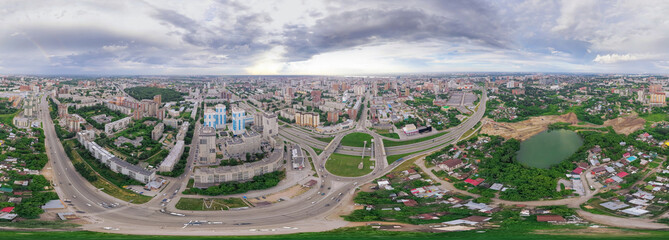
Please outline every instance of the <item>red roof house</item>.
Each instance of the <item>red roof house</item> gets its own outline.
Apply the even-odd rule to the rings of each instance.
[[[4,207],[6,208],[2,208],[0,211],[1,212],[9,213],[13,211],[14,207]]]
[[[563,222],[567,221],[561,216],[557,215],[538,215],[537,217],[537,221],[540,222]]]
[[[580,167],[578,167],[571,172],[574,174],[578,174],[580,175],[583,171],[584,169]]]
[[[469,183],[473,185],[473,186],[477,186],[485,180],[482,178],[478,178],[475,180],[469,178],[464,181],[467,183]]]
[[[628,173],[623,171],[624,172],[620,172],[617,174],[615,175],[617,176],[621,178],[622,178],[628,175]]]

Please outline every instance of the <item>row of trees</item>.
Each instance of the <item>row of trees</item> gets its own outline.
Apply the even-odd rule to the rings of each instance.
[[[205,189],[195,188],[190,188],[185,190],[182,194],[195,194],[212,196],[232,194],[243,193],[253,190],[258,190],[270,188],[276,186],[285,176],[285,171],[275,171],[264,175],[254,176],[252,180],[247,182],[225,182],[220,184],[220,185],[209,187]]]
[[[77,147],[76,151],[87,164],[96,172],[102,176],[107,180],[117,186],[122,187],[128,185],[142,185],[142,183],[127,176],[122,174],[117,173],[113,171],[108,167],[104,164],[100,162],[96,159],[81,145],[77,142],[75,142]],[[68,157],[72,157],[71,155]]]

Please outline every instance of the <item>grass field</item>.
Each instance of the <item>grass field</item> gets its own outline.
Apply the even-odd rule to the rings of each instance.
[[[387,159],[388,164],[390,164],[404,157],[416,153],[414,152],[410,153],[402,154],[388,156],[386,157]]]
[[[367,143],[367,146],[370,146],[371,142],[372,136],[366,133],[354,132],[356,133],[351,133],[343,137],[341,141],[341,145],[345,146],[358,147],[363,147],[364,145],[364,141],[368,142]]]
[[[654,114],[649,114],[640,118],[642,118],[649,122],[656,122],[665,121],[669,120],[669,116],[667,114],[661,113],[656,113]]]
[[[356,156],[333,153],[327,161],[325,165],[326,169],[331,173],[338,176],[347,177],[353,177],[362,176],[371,172],[370,166],[374,165],[373,161],[369,161],[370,157],[366,157],[362,158],[360,156]],[[363,168],[359,169],[358,167],[361,161],[363,162]]]
[[[206,200],[206,204],[202,198],[185,198],[181,197],[175,206],[178,209],[182,210],[205,211],[228,210],[231,208],[247,207],[243,200],[239,198],[230,198],[226,199],[220,198]],[[209,206],[209,208],[206,207]]]
[[[2,123],[13,127],[14,126],[12,122],[14,117],[18,112],[17,110],[17,112],[10,114],[4,114],[0,115],[0,123]]]
[[[0,239],[7,240],[22,240],[26,239],[37,240],[66,239],[70,240],[89,239],[97,239],[101,240],[112,239],[151,240],[214,239],[233,239],[237,240],[248,239],[262,240],[267,239],[285,239],[289,240],[300,239],[348,240],[357,239],[366,240],[370,239],[397,240],[430,239],[442,239],[459,240],[463,239],[484,240],[532,240],[539,239],[550,240],[611,239],[642,239],[646,240],[665,239],[669,238],[669,231],[645,231],[641,230],[613,229],[600,233],[578,234],[583,229],[568,229],[574,225],[558,226],[553,226],[546,224],[534,224],[530,225],[522,224],[515,226],[509,226],[479,231],[448,232],[440,233],[383,231],[373,230],[368,227],[349,228],[317,233],[304,233],[279,235],[277,230],[277,235],[251,236],[237,236],[233,237],[217,236],[194,237],[188,236],[163,236],[129,235],[103,233],[83,231],[65,232],[34,232],[4,231],[0,232]],[[540,229],[544,234],[534,233]],[[566,233],[560,236],[561,231]]]
[[[320,138],[316,137],[315,139],[316,139],[323,142],[329,143],[335,138],[333,137],[328,137]]]
[[[0,222],[0,226],[4,227],[25,228],[27,229],[32,228],[40,228],[59,229],[74,228],[80,225],[67,222],[59,221],[53,221],[31,220],[23,220],[25,221],[9,222]]]
[[[369,128],[372,130],[379,134],[379,135],[395,139],[400,139],[399,135],[396,133],[388,131],[390,130],[381,129],[377,129]]]
[[[322,149],[314,148],[316,147],[311,147],[316,153],[317,154],[321,155],[319,154],[323,152],[323,150]]]
[[[394,141],[386,139],[383,139],[384,147],[388,147],[399,146],[416,143],[425,141],[433,139],[443,135],[447,133],[448,132],[442,132],[433,135],[421,138],[414,139],[403,141]]]

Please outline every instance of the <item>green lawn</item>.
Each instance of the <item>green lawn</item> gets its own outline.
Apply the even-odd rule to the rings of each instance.
[[[607,239],[641,239],[646,240],[665,239],[669,238],[669,231],[656,231],[623,229],[609,233],[601,233],[579,234],[573,225],[557,226],[536,223],[532,224],[521,224],[514,226],[506,226],[495,229],[486,229],[479,231],[447,232],[439,233],[391,231],[374,230],[369,227],[364,227],[340,229],[326,232],[301,233],[293,234],[280,234],[278,230],[276,235],[244,236],[167,236],[133,235],[114,234],[84,231],[65,231],[43,232],[38,231],[32,232],[22,231],[0,231],[0,239],[7,240],[21,240],[30,239],[35,240],[50,239],[66,239],[70,240],[89,239],[97,239],[101,240],[112,239],[153,240],[159,239],[164,240],[207,239],[253,239],[257,240],[268,239],[285,239],[289,240],[298,239],[351,240],[355,239],[368,240],[374,239],[395,240],[438,239],[461,240],[465,239],[480,240],[533,240],[537,239],[554,240]],[[534,233],[535,230],[549,230],[557,233],[549,234],[542,234]],[[565,235],[557,235],[561,232],[565,232]]]
[[[18,114],[18,110],[17,112],[10,114],[4,114],[0,115],[0,123],[2,123],[10,126],[14,126],[13,123],[13,118]]]
[[[667,114],[661,113],[656,113],[654,114],[650,114],[640,117],[642,118],[649,122],[656,122],[665,121],[669,120],[669,116]]]
[[[356,133],[351,133],[343,137],[341,141],[341,145],[345,146],[358,147],[363,147],[364,145],[364,141],[368,142],[367,143],[367,146],[370,146],[371,142],[372,136],[366,133],[354,132]]]
[[[319,154],[323,152],[323,150],[322,149],[314,148],[316,147],[311,147],[316,153],[317,154],[321,155]]]
[[[364,159],[359,156],[345,155],[343,154],[333,153],[330,157],[326,162],[325,166],[328,171],[333,174],[338,176],[347,177],[353,177],[362,176],[371,172],[370,166],[374,165],[373,161],[369,161],[370,157],[364,157]],[[363,168],[359,169],[358,167],[361,161],[363,162]]]
[[[333,137],[325,137],[321,138],[319,137],[314,138],[316,139],[323,142],[329,143],[335,138]]]
[[[448,132],[442,132],[433,135],[421,138],[414,139],[403,141],[394,141],[386,139],[383,139],[384,147],[400,146],[410,144],[416,143],[433,139],[443,135],[447,133]]]
[[[402,154],[387,156],[387,160],[388,164],[390,164],[404,157],[416,153],[414,152],[410,153]]]
[[[395,139],[400,139],[399,134],[395,133],[379,133],[379,135]]]
[[[380,129],[376,129],[370,128],[370,130],[372,130],[379,134],[379,135],[395,139],[400,139],[399,135],[396,133],[388,131],[390,130]]]
[[[206,204],[202,198],[185,198],[183,197],[179,199],[179,202],[174,206],[178,209],[182,210],[203,211],[228,210],[231,208],[247,207],[243,200],[239,198],[231,198],[225,199],[221,198],[211,199],[206,200]],[[211,208],[207,208],[208,205]]]

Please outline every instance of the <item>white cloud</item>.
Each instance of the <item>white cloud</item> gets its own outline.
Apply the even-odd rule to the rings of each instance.
[[[126,45],[106,45],[102,47],[102,49],[108,51],[113,52],[126,49],[129,47]]]
[[[639,57],[629,54],[625,54],[623,55],[619,54],[615,54],[599,55],[599,53],[593,61],[595,62],[607,64],[616,63],[622,62],[639,60]]]

